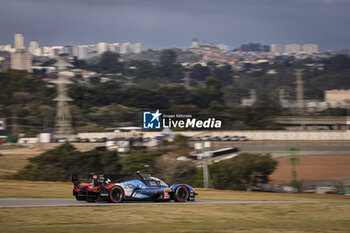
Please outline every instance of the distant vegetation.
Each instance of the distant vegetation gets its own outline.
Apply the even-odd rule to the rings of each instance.
[[[247,190],[251,190],[252,186],[262,183],[268,183],[269,179],[268,176],[277,168],[278,162],[272,158],[269,154],[264,155],[256,154],[243,153],[231,159],[221,161],[210,166],[210,172],[212,177],[212,181],[215,188],[220,189]]]
[[[184,182],[193,184],[195,181],[195,177],[197,170],[193,163],[184,161],[178,161],[173,157],[167,157],[166,152],[162,148],[156,152],[151,152],[144,150],[137,150],[133,149],[129,155],[121,157],[114,151],[107,151],[103,152],[94,150],[83,152],[78,151],[70,143],[65,143],[53,149],[36,156],[29,159],[29,163],[10,178],[24,180],[60,181],[69,181],[72,173],[77,174],[81,176],[85,176],[91,173],[121,175],[133,174],[139,171],[146,173],[150,173],[156,176],[164,178],[168,183]]]
[[[29,164],[27,165],[11,178],[29,180],[63,181],[69,181],[72,174],[88,174],[92,172],[99,173],[105,173],[109,174],[114,173],[118,174],[118,171],[121,171],[121,167],[118,156],[115,152],[104,152],[92,151],[82,152],[76,151],[74,147],[70,144],[67,143],[29,159]]]
[[[159,61],[162,51],[160,50],[155,50],[149,49],[137,54],[134,54],[126,56],[125,59],[127,62],[137,60],[141,61],[144,60],[148,61],[152,63],[159,63]],[[198,62],[201,60],[201,56],[187,51],[183,51],[179,49],[173,49],[176,53],[177,57],[177,62],[181,63],[192,62]]]
[[[102,152],[93,150],[84,152],[77,151],[71,144],[66,143],[29,159],[29,163],[10,178],[25,180],[58,181],[69,181],[72,173],[82,176],[92,173],[121,175],[132,174],[138,171],[151,174],[164,179],[167,183],[186,183],[200,187],[203,185],[202,169],[198,169],[192,161],[180,161],[176,160],[176,156],[183,155],[183,140],[178,140],[170,151],[166,146],[161,148],[156,152],[132,149],[130,155],[121,157],[114,151],[106,151]],[[231,159],[226,160],[210,165],[210,170],[213,186],[218,189],[249,190],[254,185],[268,182],[268,177],[275,169],[277,165],[277,161],[273,160],[269,155],[264,155],[243,153]]]
[[[70,105],[74,129],[78,132],[84,131],[103,130],[107,127],[126,126],[140,126],[141,111],[159,109],[164,113],[174,113],[191,114],[195,117],[205,119],[209,117],[214,117],[223,121],[223,129],[281,129],[281,127],[271,120],[272,116],[280,114],[291,114],[280,108],[278,97],[279,89],[284,88],[292,97],[294,96],[295,78],[294,74],[295,68],[303,67],[307,64],[319,65],[324,69],[312,68],[304,68],[305,94],[306,99],[322,99],[324,90],[337,88],[350,89],[350,58],[342,55],[320,60],[305,60],[294,63],[289,62],[270,64],[265,63],[253,66],[247,63],[241,71],[234,71],[229,65],[219,66],[211,62],[207,66],[195,65],[190,71],[192,89],[188,90],[183,86],[184,68],[180,65],[177,52],[172,50],[164,50],[159,53],[159,62],[155,64],[145,60],[131,60],[126,62],[121,60],[118,54],[107,52],[98,60],[93,63],[89,63],[79,60],[74,61],[75,68],[81,68],[101,72],[112,80],[106,83],[100,83],[99,78],[91,79],[92,86],[74,84],[69,86],[69,95],[74,101]],[[14,135],[20,133],[35,134],[42,130],[54,129],[55,103],[52,99],[56,96],[56,86],[42,81],[43,74],[34,75],[18,71],[10,71],[6,73],[0,73],[0,107],[1,117],[6,117],[9,131]],[[259,98],[252,107],[244,108],[240,107],[240,99],[248,95],[250,89],[256,89]],[[346,114],[347,110],[326,110],[321,114],[328,114],[333,115]],[[121,84],[131,77],[134,82],[134,86],[125,86]],[[275,70],[275,74],[266,74],[271,69]],[[82,77],[74,77],[75,81]]]
[[[249,52],[269,52],[270,50],[270,46],[266,45],[263,45],[259,43],[250,43],[248,44],[244,44],[239,47],[240,48],[235,49],[236,51]]]

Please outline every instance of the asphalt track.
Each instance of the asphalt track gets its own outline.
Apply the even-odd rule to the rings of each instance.
[[[98,202],[94,203],[90,203],[83,201],[77,201],[74,199],[0,199],[0,208],[5,208],[28,207],[59,207],[82,206],[108,206],[131,205],[150,205],[154,204],[171,205],[205,204],[252,204],[256,203],[260,204],[287,203],[350,203],[350,202],[326,201],[241,201],[207,200],[198,200],[194,202],[187,202],[183,203],[175,202],[149,202],[133,201],[118,203]]]

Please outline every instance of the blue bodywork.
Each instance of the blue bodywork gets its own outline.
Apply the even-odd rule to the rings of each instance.
[[[111,200],[110,196],[113,188],[121,188],[123,195],[123,200],[151,200],[168,201],[172,200],[179,201],[195,201],[195,195],[197,195],[192,187],[186,184],[175,184],[170,186],[160,179],[147,175],[135,174],[137,175],[126,176],[112,181],[106,176],[100,175],[90,183],[81,183],[73,181],[74,185],[73,195],[75,195],[78,200],[95,200],[99,199],[106,200]],[[185,199],[178,199],[177,189],[188,190],[188,195],[185,195]]]

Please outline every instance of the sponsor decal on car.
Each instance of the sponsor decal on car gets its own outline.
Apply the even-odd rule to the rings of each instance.
[[[170,196],[168,192],[164,192],[163,195],[163,199],[170,199]]]

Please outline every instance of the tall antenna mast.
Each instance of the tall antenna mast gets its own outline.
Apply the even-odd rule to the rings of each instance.
[[[59,71],[58,75],[58,79],[53,82],[57,84],[57,90],[58,96],[52,100],[57,101],[56,113],[55,124],[55,136],[66,137],[73,134],[72,128],[71,119],[68,102],[73,101],[72,99],[68,97],[67,90],[67,85],[73,83],[68,79],[73,76],[74,76],[74,72],[65,71],[68,67],[73,66],[61,58],[60,57],[55,65]]]

